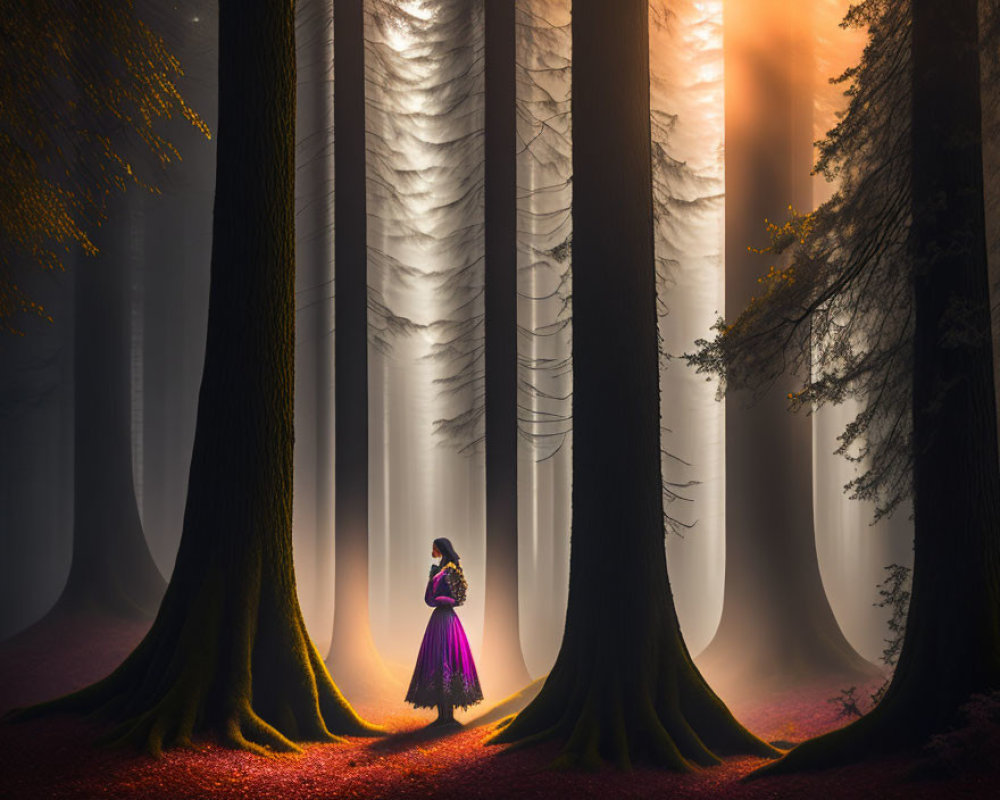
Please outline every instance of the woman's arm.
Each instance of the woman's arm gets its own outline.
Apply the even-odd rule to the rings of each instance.
[[[429,580],[427,586],[425,593],[425,602],[428,606],[437,607],[455,607],[456,601],[451,595],[450,588],[445,574],[447,570],[445,569],[440,571],[437,575]]]

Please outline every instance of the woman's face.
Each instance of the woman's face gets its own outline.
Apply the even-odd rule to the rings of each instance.
[[[432,557],[436,558],[440,558],[441,554],[436,545],[432,545]]]

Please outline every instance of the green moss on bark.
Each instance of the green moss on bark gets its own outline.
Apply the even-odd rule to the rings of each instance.
[[[294,308],[294,168],[295,64],[293,1],[271,0],[250,4],[224,0],[220,4],[220,90],[218,158],[207,344],[183,533],[173,575],[152,629],[116,672],[85,690],[15,714],[21,719],[62,711],[86,713],[114,724],[108,740],[139,745],[155,755],[167,747],[189,745],[198,736],[211,735],[227,745],[262,754],[296,751],[300,741],[337,741],[340,735],[371,735],[379,730],[361,720],[336,688],[306,632],[296,595],[292,555],[292,492]]]

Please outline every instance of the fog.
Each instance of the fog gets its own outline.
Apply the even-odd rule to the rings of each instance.
[[[369,312],[369,602],[374,644],[398,677],[407,677],[429,612],[422,601],[434,537],[448,536],[460,554],[470,591],[460,614],[475,656],[481,655],[485,569],[482,321],[483,311],[483,16],[481,4],[458,0],[369,0],[366,11],[366,114]],[[722,614],[727,555],[726,403],[716,400],[716,383],[696,374],[680,359],[720,316],[736,313],[726,303],[726,229],[762,232],[762,219],[733,220],[737,205],[726,206],[726,120],[766,137],[766,121],[754,116],[739,62],[724,63],[723,0],[652,0],[650,8],[653,169],[661,349],[661,405],[668,564],[674,597],[689,650],[697,654],[711,642]],[[548,672],[560,644],[568,584],[572,431],[572,141],[570,105],[570,3],[566,0],[518,0],[517,15],[518,488],[520,637],[527,667],[534,678]],[[216,145],[178,121],[168,131],[184,158],[156,179],[158,194],[129,189],[105,230],[128,265],[131,474],[145,542],[162,576],[169,578],[181,531],[204,348]],[[25,337],[0,343],[0,542],[0,639],[39,621],[59,598],[69,573],[74,531],[74,275],[100,263],[82,256],[69,259],[67,272],[26,279],[54,319],[25,322]],[[334,609],[333,295],[333,108],[336,92],[330,5],[300,0],[298,77],[296,432],[294,528],[298,590],[307,626],[322,653],[329,647]],[[813,472],[803,502],[812,508],[816,551],[825,594],[843,634],[860,655],[875,662],[882,651],[886,613],[872,607],[885,565],[909,562],[912,528],[907,507],[872,527],[873,508],[844,497],[843,488],[857,467],[832,451],[856,407],[846,404],[799,420]],[[811,102],[809,135],[818,140],[833,123],[844,98],[826,82],[857,58],[860,36],[834,26],[847,7],[841,0],[814,0],[809,30],[836,33],[811,39],[800,61],[799,88]],[[185,65],[184,92],[212,128],[216,120],[215,4],[188,0],[168,10],[140,2]],[[808,175],[808,144],[793,156],[805,169],[792,193],[779,179],[756,188],[778,202],[817,205],[836,188]],[[626,559],[608,531],[608,562]],[[781,487],[757,502],[784,503]],[[761,243],[748,234],[729,249]],[[766,168],[755,164],[755,180],[769,180]]]

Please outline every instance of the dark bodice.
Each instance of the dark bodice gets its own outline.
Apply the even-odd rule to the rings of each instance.
[[[451,567],[447,565],[429,578],[425,592],[425,603],[429,606],[437,608],[454,608],[457,603],[450,587],[447,574]]]

